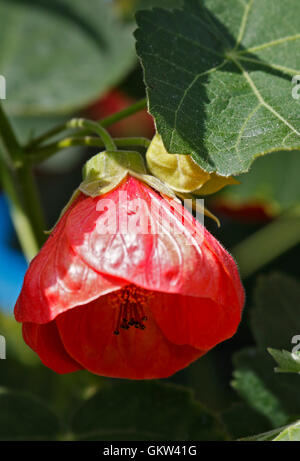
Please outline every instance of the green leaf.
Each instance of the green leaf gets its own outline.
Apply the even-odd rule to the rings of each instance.
[[[278,436],[273,439],[273,441],[300,441],[300,421],[297,422],[289,426],[282,431]]]
[[[251,323],[253,334],[258,345],[263,348],[268,347],[291,350],[295,344],[292,339],[300,333],[300,317],[299,313],[300,299],[300,285],[298,281],[285,275],[278,273],[275,273],[260,277],[256,286],[254,296],[254,307],[251,312]]]
[[[221,197],[227,202],[240,205],[254,202],[258,202],[266,206],[272,214],[278,214],[284,211],[300,202],[300,183],[299,179],[300,163],[300,155],[298,151],[294,151],[288,152],[275,152],[271,156],[261,157],[255,162],[247,175],[242,175],[237,178],[242,183],[237,187],[231,187],[223,189]]]
[[[137,51],[144,69],[150,112],[155,117],[157,129],[161,135],[168,153],[191,154],[196,162],[204,169],[210,172],[214,171],[225,176],[246,172],[256,157],[277,150],[300,149],[300,100],[292,97],[292,76],[300,74],[299,50],[300,32],[300,4],[297,0],[235,0],[185,0],[183,9],[170,11],[156,8],[151,11],[137,12]]]
[[[60,430],[59,422],[55,415],[40,401],[34,397],[23,393],[13,392],[4,388],[0,388],[0,440],[23,440],[55,440]]]
[[[242,441],[300,441],[300,421],[297,422],[288,426],[283,427],[274,429],[274,430],[263,433],[253,436],[243,438]]]
[[[275,381],[273,369],[270,359],[264,351],[259,351],[255,349],[246,349],[234,355],[235,370],[232,385],[251,408],[268,419],[272,426],[275,427],[286,424],[289,419],[288,413],[284,407],[276,386],[274,390]]]
[[[103,389],[85,403],[75,414],[72,426],[72,431],[76,440],[147,440],[151,441],[168,440],[219,440],[224,438],[218,429],[218,424],[214,417],[195,400],[191,392],[178,386],[151,381],[149,382],[122,382]]]
[[[0,14],[1,20],[0,39],[2,50],[0,61],[0,74],[5,75],[7,86],[7,99],[4,106],[12,116],[60,114],[70,112],[88,104],[117,82],[130,68],[134,61],[134,52],[130,26],[122,25],[117,19],[110,4],[104,0],[90,0],[88,6],[85,0],[51,0],[3,0],[0,5]]]
[[[276,361],[278,363],[279,367],[275,368],[276,373],[277,372],[282,372],[289,373],[291,372],[300,374],[300,353],[298,352],[291,353],[291,352],[284,350],[280,351],[275,349],[269,348],[268,347],[268,351]],[[300,340],[300,335],[299,337],[299,342]]]
[[[267,351],[256,348],[248,348],[240,351],[234,355],[234,363],[235,367],[234,378],[232,385],[247,403],[249,406],[268,419],[274,428],[286,424],[292,419],[300,418],[300,398],[299,389],[300,379],[298,375],[294,374],[274,374],[274,363]]]

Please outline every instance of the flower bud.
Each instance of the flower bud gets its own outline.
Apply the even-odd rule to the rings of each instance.
[[[146,156],[148,167],[152,174],[157,177],[176,192],[185,193],[192,193],[195,195],[205,195],[214,193],[226,186],[232,184],[240,184],[237,180],[231,176],[227,177],[221,176],[215,173],[209,173],[200,168],[190,155],[180,154],[171,154],[166,151],[161,138],[159,134],[156,134],[153,139],[148,149]]]

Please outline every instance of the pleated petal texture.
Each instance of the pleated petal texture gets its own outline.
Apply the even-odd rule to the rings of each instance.
[[[31,262],[25,276],[23,286],[15,307],[15,316],[17,321],[21,322],[46,323],[54,319],[58,314],[78,305],[87,303],[101,295],[120,288],[125,284],[121,280],[100,274],[87,265],[72,249],[67,239],[65,227],[71,211],[88,198],[82,194],[71,206],[63,216],[36,257]],[[76,231],[81,232],[80,226]]]
[[[222,296],[227,304],[227,298],[236,297],[243,303],[243,290],[235,263],[231,257],[202,225],[177,202],[170,202],[141,182],[131,177],[121,186],[104,197],[116,206],[117,218],[113,233],[100,233],[110,218],[110,211],[102,204],[103,198],[87,199],[78,204],[70,213],[66,224],[65,231],[70,247],[94,271],[121,279],[149,290],[206,297],[219,302]],[[143,220],[148,233],[138,233],[136,223]],[[137,199],[142,204],[137,212]],[[217,258],[220,264],[215,264]],[[78,232],[80,225],[82,230]]]
[[[16,320],[23,323],[23,339],[40,357],[44,364],[58,373],[69,373],[83,368],[100,375],[120,378],[149,379],[166,377],[187,366],[217,344],[231,337],[236,331],[240,322],[245,298],[237,267],[232,257],[208,231],[178,202],[161,195],[136,178],[129,176],[116,188],[103,196],[90,197],[81,193],[66,211],[38,255],[32,261],[25,276],[23,286],[15,307]],[[145,325],[140,321],[147,318]]]

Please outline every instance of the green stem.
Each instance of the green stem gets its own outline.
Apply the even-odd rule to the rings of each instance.
[[[46,227],[44,215],[41,204],[38,191],[33,173],[29,165],[23,164],[25,165],[16,170],[16,178],[19,185],[20,191],[28,217],[33,227],[34,231],[39,247],[41,247],[45,241],[45,236],[44,231]]]
[[[100,123],[84,119],[79,118],[79,119],[76,118],[71,120],[67,123],[67,128],[74,129],[78,128],[82,128],[95,133],[99,135],[99,136],[102,140],[107,150],[115,150],[116,146],[112,138],[108,132]]]
[[[1,173],[0,177],[3,188],[9,200],[10,215],[13,223],[26,259],[29,261],[34,257],[39,250],[39,245],[32,225],[24,209],[24,207],[18,195],[15,185],[15,179],[12,173],[5,163],[1,164],[0,173]]]
[[[124,138],[114,138],[115,144],[119,147],[125,147],[136,146],[143,147],[147,149],[150,146],[151,142],[150,140],[144,137],[128,137]]]
[[[44,227],[43,215],[33,177],[30,167],[23,162],[23,151],[17,139],[10,123],[0,103],[0,138],[5,149],[6,157],[2,156],[2,172],[1,177],[3,186],[11,200],[11,211],[14,222],[18,221],[18,223],[27,221],[26,228],[26,232],[22,232],[22,226],[16,226],[16,230],[25,255],[29,260],[34,254],[33,248],[37,249],[45,240],[43,231]],[[28,245],[24,243],[27,237],[30,241]]]
[[[67,122],[57,125],[51,129],[46,131],[46,132],[30,141],[29,143],[24,146],[24,151],[30,150],[46,141],[50,138],[51,138],[60,133],[67,130]]]
[[[7,154],[7,158],[6,158],[9,162],[11,167],[17,168],[21,166],[23,161],[22,156],[22,150],[17,140],[11,125],[3,110],[1,103],[0,105],[0,135]]]
[[[261,229],[237,245],[232,250],[232,254],[237,260],[242,278],[245,278],[251,275],[271,261],[300,242],[300,206],[297,206],[292,209]]]
[[[146,108],[147,106],[147,98],[145,98],[124,109],[103,119],[100,121],[102,126],[107,127],[128,117]]]
[[[72,137],[66,138],[56,142],[38,148],[31,151],[30,153],[26,154],[26,159],[30,164],[34,164],[39,163],[43,161],[57,153],[61,150],[75,146],[89,146],[103,148],[105,147],[103,141],[98,137],[93,137],[88,136],[84,137]],[[121,147],[140,146],[145,148],[149,148],[150,142],[147,138],[137,137],[130,137],[128,138],[114,138],[114,142],[117,147]]]
[[[147,107],[147,99],[145,98],[120,111],[99,121],[99,122],[104,128],[109,126],[128,117],[129,116],[134,114]],[[56,127],[55,127],[47,131],[33,140],[25,146],[25,150],[30,150],[46,141],[50,138],[60,133],[69,129],[68,122],[57,125]],[[85,130],[82,134],[86,134]]]

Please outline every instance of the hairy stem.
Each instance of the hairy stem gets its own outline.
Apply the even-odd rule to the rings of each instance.
[[[147,106],[147,99],[145,98],[141,100],[128,107],[105,118],[101,120],[101,125],[105,127],[107,127],[140,111],[146,108]]]
[[[67,127],[73,129],[79,128],[80,129],[82,128],[87,130],[88,131],[93,132],[99,135],[99,136],[103,142],[106,149],[109,150],[115,150],[116,146],[112,138],[106,129],[99,123],[81,118],[77,119],[76,118],[71,120],[67,123]]]
[[[300,207],[296,206],[237,245],[231,251],[233,255],[236,259],[239,265],[241,276],[245,278],[251,275],[271,261],[300,242]]]
[[[4,164],[2,164],[0,170],[0,177],[2,186],[9,200],[9,205],[11,218],[24,254],[27,260],[30,261],[36,254],[39,250],[39,244],[33,227],[28,217],[15,186],[15,178],[9,168]]]
[[[65,138],[53,143],[34,149],[27,154],[26,155],[26,159],[30,164],[34,164],[39,163],[43,161],[57,153],[62,150],[74,146],[89,146],[103,148],[105,147],[103,141],[98,137],[93,137],[89,136],[79,137],[74,136],[74,137]],[[121,148],[125,147],[136,146],[140,146],[145,148],[149,148],[150,142],[147,138],[137,137],[130,137],[128,138],[114,138],[114,142],[116,146]]]
[[[128,107],[99,121],[102,127],[107,127],[132,115],[147,107],[147,99],[145,98]],[[39,145],[56,135],[60,133],[69,129],[68,122],[58,125],[42,134],[31,141],[25,146],[25,150],[31,150],[35,147]],[[87,134],[87,131],[83,131],[81,135]]]
[[[30,167],[23,162],[24,154],[8,119],[0,103],[0,136],[6,155],[1,151],[1,178],[4,190],[6,191],[11,202],[11,213],[13,221],[18,223],[16,227],[17,234],[27,259],[31,259],[35,252],[44,241],[45,237],[43,232],[44,226],[44,222],[43,215],[33,176]],[[22,221],[24,230],[20,224]],[[24,241],[28,239],[28,244]]]

